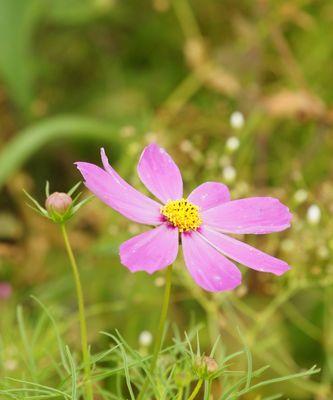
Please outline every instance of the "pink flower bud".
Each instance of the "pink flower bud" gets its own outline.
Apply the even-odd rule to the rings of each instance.
[[[5,300],[9,298],[11,296],[12,292],[12,288],[10,284],[6,282],[0,282],[0,300]]]
[[[53,192],[46,200],[45,205],[46,209],[50,212],[55,212],[61,215],[64,215],[71,205],[72,203],[72,199],[68,194],[59,192]]]
[[[202,377],[213,373],[217,371],[218,369],[218,365],[214,358],[206,356],[201,356],[203,357],[198,357],[195,362],[195,368],[197,372],[198,375]]]
[[[203,357],[203,362],[207,369],[208,374],[209,373],[212,373],[218,370],[218,365],[214,358],[206,356]]]

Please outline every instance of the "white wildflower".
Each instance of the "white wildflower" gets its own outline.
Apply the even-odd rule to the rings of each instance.
[[[306,201],[308,197],[308,192],[304,189],[300,189],[296,191],[294,195],[294,198],[297,203],[302,203]]]
[[[239,139],[235,136],[231,136],[231,137],[227,139],[226,144],[226,149],[231,152],[232,152],[236,151],[239,147],[240,143]]]
[[[312,225],[316,225],[320,222],[321,216],[321,211],[318,205],[314,204],[313,204],[308,208],[307,213],[307,221]]]
[[[147,347],[151,345],[153,338],[151,332],[145,330],[141,332],[139,336],[139,344],[144,347]]]
[[[230,117],[230,123],[231,127],[235,129],[239,129],[243,128],[245,121],[244,115],[239,111],[236,111],[232,113]]]
[[[230,183],[234,181],[236,177],[237,173],[236,174],[236,169],[232,166],[227,166],[223,168],[222,172],[224,181],[228,183]]]

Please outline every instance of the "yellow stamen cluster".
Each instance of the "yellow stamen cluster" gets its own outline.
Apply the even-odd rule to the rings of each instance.
[[[183,199],[168,201],[161,209],[161,214],[173,225],[179,229],[179,232],[184,232],[192,230],[197,230],[200,226],[202,222],[199,211],[199,207],[193,204],[186,199],[182,198]]]

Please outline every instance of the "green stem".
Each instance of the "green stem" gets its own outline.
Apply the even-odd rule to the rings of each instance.
[[[159,323],[156,336],[153,355],[149,371],[149,375],[153,373],[157,363],[158,355],[160,351],[162,344],[164,330],[166,318],[167,316],[170,299],[171,286],[172,268],[172,264],[167,268],[166,275],[166,281],[164,295],[161,312]],[[147,376],[137,399],[138,400],[142,400],[143,396],[147,389],[149,382],[149,378]]]
[[[197,395],[198,394],[203,383],[203,381],[204,380],[200,379],[195,387],[193,391],[188,399],[189,400],[194,400]]]
[[[210,399],[211,385],[212,381],[210,380],[205,380],[204,385],[204,399],[202,400],[208,400]]]
[[[182,400],[183,398],[183,392],[184,390],[182,386],[179,390],[177,397],[177,400]]]
[[[323,339],[323,343],[325,351],[326,364],[323,370],[323,380],[327,385],[331,384],[333,380],[332,376],[333,372],[333,339],[332,335],[333,331],[333,302],[332,304],[333,298],[333,287],[329,287],[325,289],[323,294],[324,298],[325,309],[324,320],[323,333],[324,331]]]
[[[87,400],[93,400],[93,393],[92,386],[90,378],[91,373],[90,368],[90,358],[88,346],[87,335],[87,329],[85,313],[84,301],[82,287],[78,267],[70,244],[65,225],[65,223],[61,223],[61,229],[65,245],[72,269],[73,274],[76,287],[77,300],[78,304],[81,338],[82,354],[83,358],[84,370],[84,380],[85,392]]]

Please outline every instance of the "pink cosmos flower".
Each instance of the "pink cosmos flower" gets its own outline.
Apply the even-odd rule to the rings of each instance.
[[[12,292],[12,286],[7,282],[0,282],[0,300],[5,300],[9,298],[11,296]]]
[[[216,182],[207,182],[200,185],[192,191],[186,199],[183,196],[183,184],[181,174],[176,164],[167,152],[155,144],[151,144],[144,149],[137,167],[139,176],[144,185],[159,201],[154,200],[139,192],[122,179],[110,165],[104,150],[100,149],[104,169],[86,162],[76,162],[77,166],[84,178],[86,187],[105,203],[129,219],[142,224],[151,225],[155,227],[124,242],[120,247],[121,263],[133,272],[144,270],[151,274],[172,264],[177,256],[180,236],[186,267],[196,283],[206,290],[213,292],[232,290],[241,283],[241,272],[230,259],[256,270],[281,275],[289,269],[288,264],[256,249],[228,235],[229,234],[262,234],[281,231],[290,226],[291,216],[289,209],[275,198],[267,197],[254,197],[236,200],[230,200],[229,190],[224,184]]]

